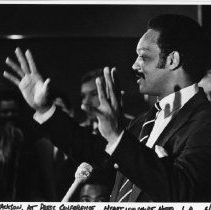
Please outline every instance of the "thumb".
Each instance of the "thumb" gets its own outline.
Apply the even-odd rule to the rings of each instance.
[[[43,89],[44,91],[48,89],[48,86],[51,80],[49,79],[51,78],[47,78],[44,83],[43,85]]]
[[[46,100],[48,89],[48,85],[50,81],[49,77],[48,79],[46,79],[44,83],[40,82],[41,81],[37,82],[37,83],[35,87],[35,92],[34,99],[35,103],[38,103],[38,105],[41,101]]]

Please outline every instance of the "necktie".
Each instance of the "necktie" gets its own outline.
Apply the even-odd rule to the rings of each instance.
[[[139,138],[140,139],[139,141],[145,144],[146,144],[151,132],[155,122],[156,118],[156,116],[157,112],[161,110],[158,101],[151,109],[148,113],[144,123],[142,126],[141,132]],[[130,195],[132,192],[133,187],[133,183],[127,178],[125,177],[123,184],[120,189],[119,192],[117,199],[117,202],[128,202],[130,197]]]
[[[156,115],[161,109],[158,101],[157,103],[155,103],[153,107],[152,107],[148,113],[144,123],[142,126],[141,132],[139,138],[140,140],[139,141],[145,144],[146,144],[152,130],[156,119]]]

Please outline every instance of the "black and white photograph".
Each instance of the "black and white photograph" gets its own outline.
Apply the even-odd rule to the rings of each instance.
[[[145,2],[91,1],[84,2],[70,1],[43,1],[0,1],[0,187],[0,202],[143,202],[211,202],[211,196],[211,5],[207,2],[159,2],[150,3]]]

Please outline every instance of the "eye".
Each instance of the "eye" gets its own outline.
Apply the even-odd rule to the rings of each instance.
[[[147,58],[147,55],[143,54],[139,56],[144,60],[148,59]]]
[[[140,61],[144,61],[145,59],[146,58],[142,55],[138,55],[138,60]]]
[[[93,91],[92,91],[91,95],[93,96],[97,96],[98,94],[97,90]]]

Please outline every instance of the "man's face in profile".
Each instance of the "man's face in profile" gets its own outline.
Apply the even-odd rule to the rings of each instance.
[[[108,201],[108,193],[106,187],[102,185],[94,184],[85,184],[82,188],[80,192],[80,202],[104,202]]]
[[[91,80],[86,82],[81,85],[81,94],[82,100],[81,105],[81,109],[86,112],[88,118],[91,119],[95,119],[96,117],[94,113],[92,112],[90,108],[92,107],[97,108],[99,106],[99,102],[97,89],[95,81],[95,79],[93,79]]]
[[[160,56],[161,51],[157,43],[157,41],[159,37],[159,32],[152,29],[149,29],[141,38],[138,43],[136,51],[138,56],[132,68],[134,69],[137,77],[137,82],[139,86],[140,93],[158,96],[161,94],[166,92],[166,82],[168,79],[168,72],[165,68],[165,62],[164,65],[161,61]]]

